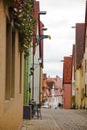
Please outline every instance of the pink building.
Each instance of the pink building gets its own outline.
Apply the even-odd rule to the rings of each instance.
[[[63,99],[64,99],[63,107],[66,109],[70,109],[71,108],[71,104],[72,90],[72,57],[64,57],[64,63],[63,68],[64,66],[63,71],[63,85],[64,91],[64,95]]]

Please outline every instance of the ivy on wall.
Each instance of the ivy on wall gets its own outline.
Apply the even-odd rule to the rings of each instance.
[[[32,39],[32,36],[34,31],[35,21],[36,23],[34,16],[33,17],[34,4],[34,0],[4,0],[5,2],[5,4],[7,4],[9,8],[10,19],[12,20],[12,19],[14,20],[14,24],[15,26],[19,31],[19,41],[21,44],[21,46],[25,45],[27,46],[31,43]]]

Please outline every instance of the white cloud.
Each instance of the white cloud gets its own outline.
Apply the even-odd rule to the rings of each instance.
[[[49,76],[49,75],[53,77],[57,75],[62,78],[62,75],[61,70],[63,70],[63,62],[62,64],[59,60],[59,62],[55,62],[45,63],[44,66],[45,70],[44,68],[44,74],[46,72],[48,76]]]
[[[44,72],[51,75],[62,75],[62,68],[59,62],[64,56],[68,56],[72,54],[72,46],[75,42],[75,29],[72,29],[71,26],[73,26],[77,23],[82,22],[84,22],[85,16],[85,5],[86,1],[84,0],[40,0],[40,10],[45,11],[43,10],[47,11],[47,14],[45,16],[41,16],[41,20],[48,29],[45,33],[44,31],[45,34],[50,34],[52,38],[51,41],[47,39],[44,40],[44,62],[45,60]]]

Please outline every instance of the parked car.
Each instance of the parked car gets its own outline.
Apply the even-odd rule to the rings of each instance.
[[[42,108],[49,108],[49,104],[45,103],[43,105],[42,103]]]

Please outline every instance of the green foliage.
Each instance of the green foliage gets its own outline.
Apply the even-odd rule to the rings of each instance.
[[[9,7],[9,11],[11,16],[14,20],[14,24],[17,29],[18,29],[20,34],[19,35],[19,41],[21,44],[22,47],[24,44],[28,45],[30,44],[32,40],[32,36],[34,31],[35,22],[36,22],[33,15],[34,7],[34,0],[15,0],[14,3],[14,5]],[[12,0],[8,0],[9,2]]]

